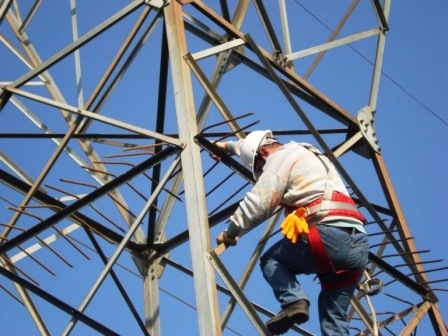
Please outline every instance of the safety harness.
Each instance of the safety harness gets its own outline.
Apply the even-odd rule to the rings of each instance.
[[[318,230],[319,223],[327,216],[341,216],[355,218],[365,223],[365,219],[359,211],[351,197],[338,192],[334,192],[331,184],[333,172],[330,168],[331,166],[325,162],[328,158],[317,150],[314,146],[307,144],[300,144],[315,154],[323,164],[327,171],[327,179],[323,196],[304,207],[298,208],[287,206],[284,207],[290,213],[282,224],[283,233],[294,242],[297,240],[297,235],[291,239],[291,232],[303,233],[307,235],[309,243],[317,270],[316,272],[321,284],[323,290],[333,290],[348,287],[357,284],[364,273],[347,270],[336,270],[326,251],[325,247]],[[299,232],[291,229],[293,220],[301,224],[295,224],[296,227],[300,227]],[[305,229],[303,224],[304,220],[308,224]]]

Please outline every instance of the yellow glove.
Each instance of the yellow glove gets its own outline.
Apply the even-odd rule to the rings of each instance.
[[[281,224],[282,232],[287,238],[291,240],[292,243],[296,243],[299,235],[305,233],[309,233],[309,228],[304,216],[305,214],[305,208],[300,208],[295,211],[289,214]]]

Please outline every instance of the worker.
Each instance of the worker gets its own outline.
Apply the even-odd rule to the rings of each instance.
[[[290,142],[283,145],[274,138],[271,130],[250,132],[243,140],[217,142],[216,146],[229,155],[238,155],[242,163],[252,172],[256,183],[240,203],[238,208],[230,218],[229,226],[215,238],[218,244],[223,243],[227,246],[235,246],[242,236],[271,216],[279,206],[284,207],[286,218],[281,225],[284,236],[264,253],[259,261],[264,278],[272,288],[274,295],[280,304],[281,311],[267,322],[266,327],[272,335],[284,334],[295,324],[300,324],[308,321],[310,300],[298,281],[295,275],[306,274],[317,274],[322,287],[318,300],[318,308],[321,331],[322,335],[349,335],[347,313],[351,298],[368,262],[368,241],[364,226],[365,220],[350,196],[341,178],[330,160],[315,147],[305,143]]]

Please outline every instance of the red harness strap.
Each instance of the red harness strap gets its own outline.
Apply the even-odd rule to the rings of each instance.
[[[320,280],[321,284],[323,290],[331,290],[345,288],[357,284],[362,276],[363,272],[356,272],[348,270],[335,270],[333,264],[328,256],[316,225],[309,228],[308,240],[314,259],[317,269],[317,274]]]
[[[309,228],[308,241],[313,255],[317,270],[317,274],[320,280],[321,284],[323,290],[330,290],[344,288],[357,284],[363,275],[363,272],[356,272],[348,270],[336,270],[327,253],[323,242],[321,238],[317,227],[319,224],[312,225],[314,215],[319,212],[320,206],[323,200],[322,196],[305,207],[309,215],[306,219],[309,223]],[[330,204],[327,209],[325,216],[341,216],[355,218],[365,223],[366,221],[363,215],[357,209],[356,205],[351,197],[338,192],[333,192]],[[286,210],[290,212],[294,211],[297,207],[285,206]]]
[[[327,216],[342,216],[354,218],[360,220],[365,223],[367,221],[362,214],[357,210],[356,205],[351,197],[346,195],[339,192],[333,192],[331,198],[331,202],[342,204],[348,204],[352,206],[352,207],[343,208],[342,206],[334,208],[330,208],[328,212]],[[306,206],[306,207],[311,209],[317,205],[322,203],[323,199],[324,198],[320,197]]]

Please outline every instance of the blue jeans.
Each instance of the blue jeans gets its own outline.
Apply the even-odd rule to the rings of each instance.
[[[306,236],[301,236],[294,245],[289,239],[284,238],[273,245],[260,259],[261,267],[264,277],[271,286],[275,296],[282,307],[299,300],[304,299],[309,302],[309,298],[296,279],[296,275],[303,274],[316,274],[316,266]],[[368,261],[368,244],[367,235],[354,229],[349,233],[328,225],[320,224],[318,228],[321,238],[324,243],[328,255],[336,270],[364,271]],[[319,295],[318,304],[319,316],[322,335],[349,335],[347,316],[348,307],[356,285],[344,288],[331,290],[322,290]],[[337,222],[332,222],[331,225],[337,225]]]

